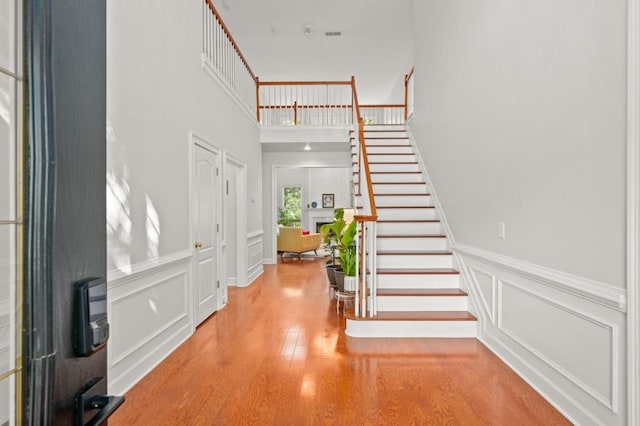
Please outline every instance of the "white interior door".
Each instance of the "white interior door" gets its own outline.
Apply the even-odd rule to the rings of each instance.
[[[237,190],[236,186],[237,174],[236,166],[227,160],[226,167],[226,178],[225,182],[226,186],[225,211],[225,237],[227,253],[227,261],[226,268],[227,276],[226,283],[232,285],[238,285],[238,234],[237,236],[238,219]]]
[[[194,175],[194,210],[195,214],[194,223],[195,269],[194,286],[195,308],[195,325],[199,324],[212,314],[218,307],[218,248],[217,241],[218,223],[217,219],[219,178],[218,174],[219,166],[219,154],[196,143],[195,148]]]

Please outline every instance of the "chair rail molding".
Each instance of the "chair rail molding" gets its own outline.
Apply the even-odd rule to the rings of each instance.
[[[463,244],[457,243],[452,246],[454,251],[489,263],[522,277],[536,281],[551,287],[624,313],[627,307],[627,295],[625,289],[615,287],[610,285],[552,269],[485,250]]]
[[[141,278],[145,276],[150,275],[161,270],[167,269],[179,264],[190,261],[192,254],[190,249],[180,251],[166,255],[156,259],[149,259],[139,263],[125,267],[108,271],[107,278],[109,288],[113,288]]]
[[[627,155],[627,284],[628,299],[627,324],[628,402],[628,424],[640,424],[640,405],[636,402],[640,400],[640,243],[640,0],[628,0],[628,62],[627,82],[628,86]]]

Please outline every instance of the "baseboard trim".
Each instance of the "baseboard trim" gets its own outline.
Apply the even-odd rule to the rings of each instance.
[[[488,340],[483,336],[479,334],[478,340],[501,360],[521,378],[564,416],[573,424],[579,424],[579,422],[575,419],[544,390],[531,378],[529,372],[536,375],[538,379],[545,382],[551,388],[574,406],[582,408],[576,401],[560,388],[546,378],[545,376],[535,373],[535,368],[515,353],[507,346],[495,339]],[[516,365],[509,357],[511,357],[526,368],[528,372],[523,371],[521,367]],[[588,416],[592,420],[592,424],[600,424],[593,416]],[[507,353],[508,357],[503,353],[496,349],[496,346]],[[586,409],[582,409],[582,413],[588,413]]]
[[[262,265],[259,265],[259,266],[251,270],[248,276],[248,278],[247,287],[253,284],[254,281],[256,280],[263,274],[264,270]]]
[[[117,378],[110,378],[109,383],[109,392],[115,394],[123,394],[127,392],[162,362],[168,355],[172,353],[192,335],[190,325],[186,325],[174,333],[161,345],[154,350],[150,352],[137,363],[121,373]],[[145,364],[147,365],[137,374],[133,374],[134,370]]]
[[[626,313],[626,290],[606,284],[552,269],[467,245],[457,243],[452,246],[453,251],[494,265],[517,275],[543,284],[553,288],[621,312]]]

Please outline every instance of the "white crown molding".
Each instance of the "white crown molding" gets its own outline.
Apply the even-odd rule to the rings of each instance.
[[[627,400],[628,410],[628,424],[640,424],[640,364],[640,208],[640,0],[628,0],[628,66],[627,80],[628,87],[627,154],[627,284],[628,305],[627,320],[628,396]]]
[[[494,265],[515,274],[565,292],[599,304],[621,312],[626,312],[626,291],[620,288],[538,265],[467,245],[457,243],[452,246],[454,251]]]

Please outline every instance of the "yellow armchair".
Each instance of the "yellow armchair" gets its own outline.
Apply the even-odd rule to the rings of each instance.
[[[317,250],[322,243],[321,234],[315,233],[304,235],[302,233],[302,229],[295,227],[280,227],[277,239],[277,251],[281,253],[289,252],[290,253],[297,253],[299,258],[302,252],[313,251],[317,254]]]

